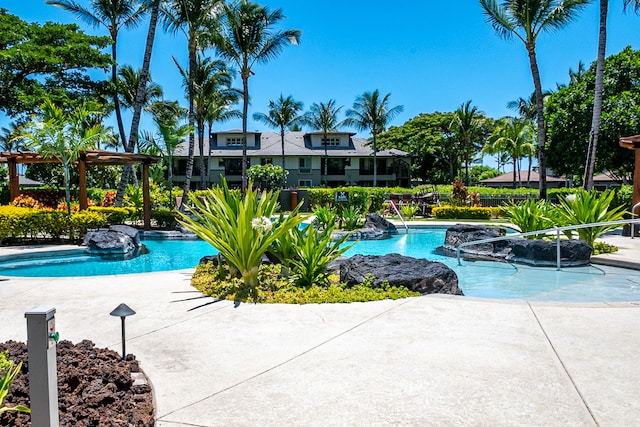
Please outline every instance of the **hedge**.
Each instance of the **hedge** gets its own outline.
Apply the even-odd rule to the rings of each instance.
[[[309,202],[310,210],[317,206],[336,205],[335,198],[336,192],[347,192],[349,201],[344,207],[354,207],[359,209],[363,214],[366,208],[368,212],[381,211],[384,200],[386,195],[390,189],[381,187],[343,187],[339,188],[316,188],[308,189]]]
[[[489,220],[492,215],[492,209],[484,207],[464,207],[450,206],[440,206],[432,208],[432,213],[436,219],[472,219]]]

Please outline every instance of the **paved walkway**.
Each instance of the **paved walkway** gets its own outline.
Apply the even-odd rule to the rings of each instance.
[[[189,283],[192,270],[172,272],[85,278],[45,279],[0,278],[0,341],[11,339],[26,341],[25,310],[47,304],[57,309],[56,322],[61,338],[76,342],[88,338],[100,346],[120,351],[120,320],[107,314],[120,303],[125,302],[138,313],[127,320],[127,351],[136,355],[154,387],[158,427],[288,425],[315,426],[419,426],[430,425],[477,426],[511,425],[554,426],[627,426],[640,424],[640,363],[640,303],[579,305],[496,301],[459,297],[429,296],[402,300],[351,304],[299,305],[257,305],[215,301],[193,290]],[[640,239],[629,239],[621,254],[639,259]]]

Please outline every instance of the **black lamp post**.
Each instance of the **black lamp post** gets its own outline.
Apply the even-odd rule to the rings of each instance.
[[[121,319],[122,348],[122,360],[124,360],[126,355],[125,346],[125,317],[133,315],[137,313],[125,304],[122,303],[112,311],[109,315],[115,316],[119,316]]]

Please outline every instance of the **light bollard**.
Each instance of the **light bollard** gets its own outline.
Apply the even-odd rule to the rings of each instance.
[[[55,308],[44,306],[34,308],[24,313],[27,321],[27,346],[28,352],[29,386],[31,418],[32,427],[59,427],[56,352],[56,345],[59,337],[55,327]]]

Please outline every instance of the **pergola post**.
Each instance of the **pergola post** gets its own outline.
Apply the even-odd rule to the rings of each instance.
[[[8,160],[9,183],[9,201],[11,202],[18,197],[19,193],[19,178],[17,170],[17,164],[16,160],[12,158]]]
[[[142,173],[143,195],[143,211],[144,225],[144,229],[147,230],[151,229],[151,205],[150,200],[149,177],[149,164],[145,161],[142,165]]]
[[[635,206],[640,200],[640,135],[633,136],[625,137],[620,138],[619,143],[621,147],[634,150],[634,163],[633,186],[632,206]]]
[[[79,204],[80,210],[86,210],[88,207],[87,195],[86,174],[86,155],[82,154],[78,159],[78,164],[79,186]]]

